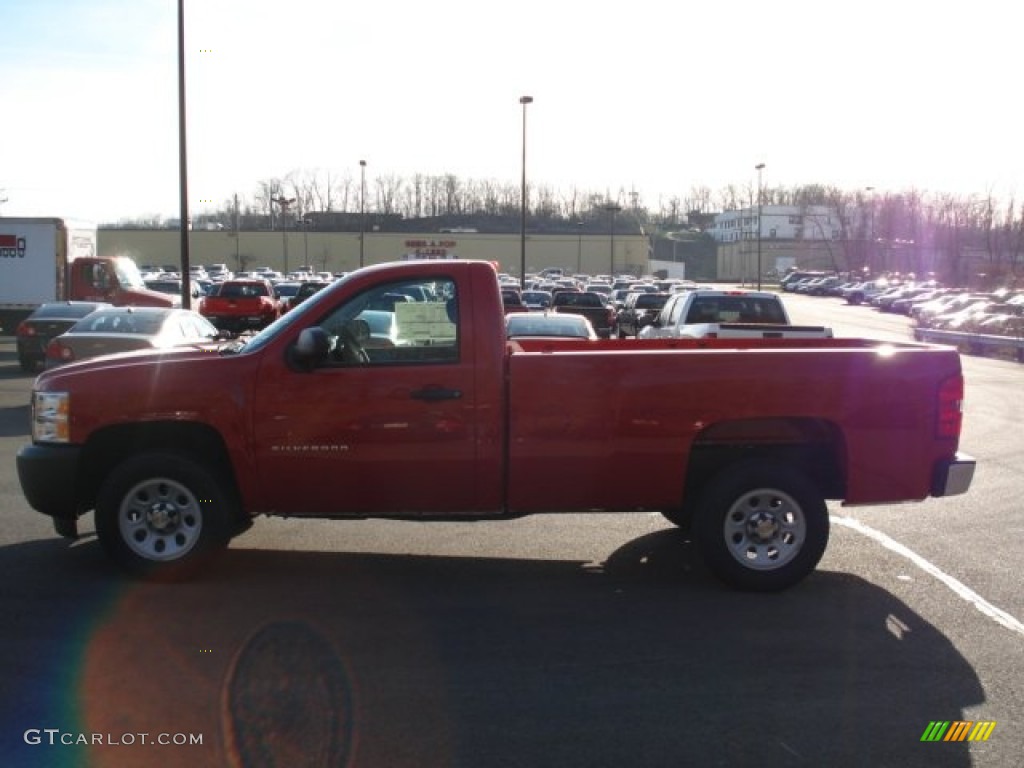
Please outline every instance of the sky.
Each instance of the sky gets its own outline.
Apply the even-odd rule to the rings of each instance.
[[[304,171],[358,179],[360,160],[366,160],[366,178],[445,174],[518,185],[522,170],[524,94],[535,100],[526,107],[527,180],[560,192],[637,193],[639,204],[652,210],[699,187],[755,186],[760,162],[766,188],[821,184],[844,189],[1012,197],[1024,183],[1019,38],[1024,6],[1004,0],[861,0],[857,2],[732,0],[729,4],[637,0],[621,5],[570,0],[519,0],[505,4],[464,0],[385,0],[357,3],[340,0],[185,0],[185,53],[189,207],[194,215],[237,195],[252,200],[260,181]],[[0,105],[0,201],[0,216],[64,216],[101,222],[179,213],[177,0],[0,0]]]

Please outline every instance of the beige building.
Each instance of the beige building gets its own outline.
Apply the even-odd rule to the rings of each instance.
[[[316,271],[345,272],[358,268],[360,261],[360,233],[289,230],[269,232],[191,231],[189,241],[190,263],[196,265],[227,264],[234,272],[265,266],[285,273],[308,264]],[[616,233],[613,239],[610,235],[572,235],[526,234],[526,263],[528,273],[548,267],[560,267],[571,273],[600,274],[631,272],[640,275],[648,272],[648,237],[641,235]],[[366,233],[362,259],[366,265],[412,258],[457,258],[478,259],[496,262],[500,271],[519,276],[522,243],[518,234],[486,234],[460,231],[451,233]],[[98,237],[99,255],[129,255],[140,267],[180,264],[180,231],[174,230],[100,229]]]

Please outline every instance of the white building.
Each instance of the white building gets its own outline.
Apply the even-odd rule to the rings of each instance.
[[[836,210],[824,205],[762,205],[759,211],[757,206],[716,214],[710,233],[717,243],[717,273],[720,280],[757,281],[758,274],[770,278],[781,274],[791,267],[836,271],[845,270],[847,261],[842,241],[842,227]]]
[[[761,239],[798,240],[840,240],[841,228],[838,215],[831,207],[819,205],[798,206],[786,205],[763,205],[760,212]],[[757,239],[758,206],[725,212],[716,215],[711,231],[716,242],[723,243]]]

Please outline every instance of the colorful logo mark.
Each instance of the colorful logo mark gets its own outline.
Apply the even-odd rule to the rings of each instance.
[[[987,741],[991,735],[996,725],[996,721],[930,721],[920,740],[924,742],[947,741],[951,742],[974,741]]]

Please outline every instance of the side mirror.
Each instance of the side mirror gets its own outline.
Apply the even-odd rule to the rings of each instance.
[[[330,346],[329,338],[325,330],[318,326],[302,329],[293,349],[294,359],[299,363],[309,368],[313,367],[327,359]]]

